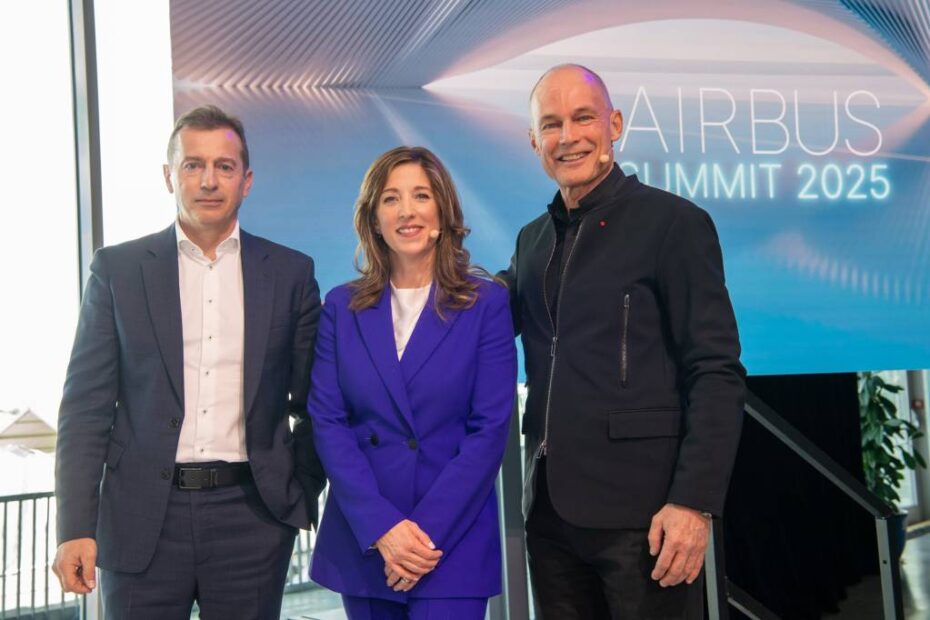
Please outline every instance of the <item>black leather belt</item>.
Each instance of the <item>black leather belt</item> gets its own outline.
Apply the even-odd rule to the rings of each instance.
[[[201,490],[238,484],[251,480],[251,470],[247,462],[240,463],[206,464],[175,464],[173,483],[182,490]]]

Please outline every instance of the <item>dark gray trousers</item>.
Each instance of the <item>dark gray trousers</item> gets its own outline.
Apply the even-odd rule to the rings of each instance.
[[[297,530],[276,520],[265,507],[252,481],[243,484],[205,490],[182,490],[172,487],[167,513],[154,556],[149,566],[142,573],[125,573],[100,570],[100,582],[105,619],[110,620],[189,620],[194,600],[198,603],[202,620],[278,620],[285,581]]]

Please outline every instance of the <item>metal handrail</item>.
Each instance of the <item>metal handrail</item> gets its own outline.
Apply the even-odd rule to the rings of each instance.
[[[36,499],[50,498],[54,496],[54,492],[50,491],[45,492],[28,493],[22,494],[0,496],[0,503],[7,503],[29,501]]]
[[[795,428],[753,393],[748,392],[745,412],[829,480],[838,488],[870,513],[874,518],[887,518],[894,515],[895,511],[846,470]]]
[[[24,493],[0,497],[0,543],[2,558],[2,567],[0,571],[0,619],[25,616],[33,617],[38,613],[47,614],[56,610],[75,609],[80,604],[77,595],[62,592],[51,572],[51,558],[56,547],[52,525],[55,509],[54,492]]]
[[[0,608],[0,620],[16,618],[25,615],[31,617],[68,608],[83,606],[85,596],[62,592],[51,570],[51,561],[58,544],[55,539],[54,516],[56,505],[54,491],[0,496]],[[286,594],[319,587],[309,579],[308,563],[315,541],[315,533],[301,530],[297,537],[285,588]],[[320,501],[321,507],[325,497],[325,492]]]
[[[862,507],[875,519],[883,604],[883,618],[899,620],[904,618],[899,564],[893,558],[888,518],[895,516],[895,511],[840,465],[752,392],[748,392],[744,412],[809,464],[845,494]],[[714,518],[706,559],[706,584],[711,620],[728,620],[728,606],[735,607],[751,618],[761,620],[778,619],[777,615],[727,579],[725,568],[722,521]]]

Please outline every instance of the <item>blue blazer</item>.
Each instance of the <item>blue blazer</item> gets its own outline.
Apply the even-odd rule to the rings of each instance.
[[[59,414],[56,471],[58,541],[89,537],[97,539],[98,565],[111,571],[142,572],[152,558],[165,517],[184,408],[182,331],[176,235],[174,225],[158,233],[97,251],[85,290]],[[247,448],[255,483],[267,508],[277,518],[296,527],[308,527],[316,517],[317,497],[325,481],[313,448],[312,429],[305,408],[312,349],[320,307],[312,260],[303,254],[241,231],[241,254],[244,301],[244,362],[243,393]],[[288,413],[304,418],[290,431]]]
[[[507,290],[494,282],[480,280],[477,301],[470,309],[444,312],[445,321],[434,310],[435,285],[399,362],[395,347],[389,286],[376,306],[355,313],[347,308],[352,293],[346,284],[328,293],[320,323],[308,403],[319,453],[331,485],[312,559],[311,579],[342,594],[403,601],[407,598],[488,597],[501,592],[501,557],[495,480],[503,457],[515,395],[516,356]],[[404,517],[418,524],[444,553],[437,567],[422,579],[410,593],[396,593],[385,585],[384,564],[379,552],[369,547]]]

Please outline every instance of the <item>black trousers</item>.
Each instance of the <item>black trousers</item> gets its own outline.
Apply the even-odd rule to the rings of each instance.
[[[172,487],[166,517],[154,556],[149,566],[142,573],[124,573],[100,570],[100,582],[105,619],[110,620],[188,620],[196,599],[202,620],[278,620],[285,582],[297,529],[276,520],[265,507],[253,482],[249,481],[238,485],[202,490],[182,490]]]
[[[577,527],[563,520],[554,510],[549,497],[545,461],[539,463],[534,505],[526,525],[529,564],[537,620],[630,620],[675,619],[697,620],[703,618],[703,575],[693,583],[664,588],[649,577],[657,559],[648,554],[647,529],[606,529]]]

